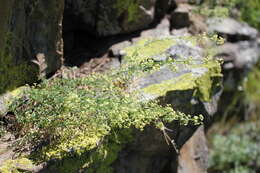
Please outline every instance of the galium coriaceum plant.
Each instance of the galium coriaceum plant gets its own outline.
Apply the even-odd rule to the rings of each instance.
[[[126,58],[127,62],[123,64],[121,68],[116,70],[111,70],[103,74],[95,73],[83,78],[67,79],[56,78],[31,87],[26,93],[11,104],[10,109],[16,116],[21,128],[19,132],[21,138],[18,142],[19,146],[27,146],[43,153],[41,155],[44,159],[57,158],[61,158],[73,152],[79,154],[97,148],[105,142],[106,136],[110,135],[112,131],[119,131],[124,129],[133,128],[143,130],[146,125],[153,125],[163,131],[164,136],[168,138],[164,124],[166,122],[178,121],[185,126],[190,123],[199,124],[203,121],[203,116],[192,116],[173,110],[171,106],[167,105],[162,106],[156,101],[141,101],[138,90],[134,91],[129,89],[130,84],[139,76],[156,71],[162,66],[166,64],[174,66],[173,60],[168,60],[159,62],[154,60],[149,56],[142,56],[136,51]],[[150,39],[149,43],[153,43]],[[170,40],[166,40],[170,44]]]

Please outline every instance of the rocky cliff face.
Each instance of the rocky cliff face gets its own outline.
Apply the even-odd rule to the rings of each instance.
[[[169,0],[139,0],[135,1],[129,0],[106,0],[108,1],[92,0],[87,1],[79,0],[65,0],[65,13],[64,20],[66,27],[64,28],[65,32],[72,30],[84,30],[89,32],[92,34],[102,36],[106,36],[118,34],[122,34],[131,32],[146,28],[153,22],[163,15],[167,10],[169,6],[170,2]]]
[[[39,69],[42,69],[41,72],[49,74],[54,72],[61,66],[62,48],[62,26],[63,8],[64,4],[63,0],[47,1],[40,1],[36,0],[28,1],[8,1],[2,0],[0,10],[0,23],[2,27],[0,33],[0,73],[1,71],[0,80],[1,85],[0,88],[0,94],[6,90],[13,89],[18,86],[36,81],[39,73]],[[37,60],[37,55],[41,54],[41,64],[33,63],[32,60]],[[37,67],[40,65],[45,67]]]
[[[211,19],[205,22],[202,17],[192,14],[192,7],[183,0],[176,0],[178,8],[170,13],[154,28],[150,27],[161,19],[167,11],[176,5],[172,0],[87,0],[29,0],[11,1],[0,0],[0,26],[4,26],[0,31],[0,94],[21,85],[35,81],[40,77],[54,72],[61,66],[63,53],[62,30],[66,43],[66,51],[74,50],[78,43],[89,57],[100,55],[100,50],[114,57],[117,69],[120,65],[126,65],[128,61],[138,62],[142,68],[143,63],[140,59],[149,57],[149,61],[156,67],[159,63],[160,68],[151,73],[145,73],[140,76],[135,76],[126,92],[139,92],[140,103],[158,100],[161,105],[170,105],[174,110],[193,116],[203,114],[206,123],[217,110],[217,105],[221,92],[221,70],[219,62],[204,57],[210,56],[204,50],[206,46],[201,41],[187,35],[206,31],[215,32],[226,38],[227,43],[218,47],[217,56],[223,56],[224,83],[225,91],[235,92],[239,89],[238,85],[250,69],[259,59],[259,42],[257,31],[245,24],[229,19]],[[83,136],[86,141],[91,143],[92,147],[79,156],[71,157],[74,148],[66,148],[66,157],[59,159],[47,159],[47,166],[34,166],[29,162],[33,172],[45,171],[50,172],[87,172],[92,169],[97,172],[112,171],[120,173],[149,173],[175,172],[182,173],[201,173],[207,171],[207,146],[203,128],[194,125],[182,126],[173,120],[166,122],[162,129],[155,127],[152,123],[145,124],[144,130],[127,127],[134,139],[128,141],[129,133],[125,134],[125,129],[115,128],[113,132],[92,139]],[[6,118],[1,116],[6,114],[11,100],[20,92],[16,89],[14,92],[3,95],[0,99],[0,119]],[[78,97],[77,89],[87,89],[75,87],[71,92],[74,99]],[[73,139],[76,145],[81,144],[82,140]],[[173,60],[173,66],[166,65],[169,59]],[[142,70],[147,72],[155,67],[150,67]],[[122,36],[123,35],[138,31],[137,34]],[[17,166],[16,161],[11,161],[12,165]],[[53,153],[59,153],[54,146]],[[176,154],[176,148],[180,150],[180,154]],[[181,37],[174,37],[170,35],[181,35]],[[76,57],[72,57],[71,62],[75,61]],[[99,144],[103,140],[108,143]],[[135,117],[131,120],[140,120]],[[76,37],[82,37],[78,41]],[[128,57],[136,57],[132,60]],[[63,166],[57,166],[57,162]],[[78,58],[83,59],[81,54]],[[226,102],[222,103],[225,108]],[[84,33],[84,37],[80,33]]]

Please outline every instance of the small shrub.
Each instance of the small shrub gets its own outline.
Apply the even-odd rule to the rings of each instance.
[[[212,149],[210,153],[210,172],[239,173],[243,172],[248,173],[253,173],[259,171],[260,167],[260,137],[259,139],[260,128],[259,127],[260,121],[253,123],[238,124],[236,127],[229,131],[228,135],[215,135],[212,140]]]
[[[89,168],[91,164],[96,164],[106,165],[103,169],[108,169],[108,167],[116,158],[117,153],[121,150],[122,146],[131,140],[132,136],[131,129],[136,129],[143,130],[145,126],[150,125],[157,127],[161,130],[164,130],[163,123],[167,122],[178,121],[183,125],[187,125],[191,123],[197,125],[201,123],[203,119],[203,115],[197,116],[188,115],[174,110],[168,105],[161,106],[157,101],[141,101],[139,90],[129,91],[130,84],[133,84],[137,78],[150,74],[158,70],[164,65],[168,65],[174,69],[177,63],[170,59],[165,61],[154,61],[152,57],[161,53],[171,46],[174,42],[174,39],[162,39],[160,40],[148,40],[144,42],[143,47],[139,44],[127,50],[132,53],[125,58],[125,62],[120,69],[112,70],[102,74],[94,73],[84,78],[70,79],[61,79],[45,80],[41,84],[33,86],[25,92],[23,96],[19,98],[11,104],[10,109],[16,116],[21,128],[18,132],[21,135],[17,145],[23,149],[27,147],[41,154],[32,157],[43,160],[68,158],[71,156],[77,156],[84,159],[78,159],[80,166],[74,169],[76,169],[85,165]],[[208,69],[214,64],[211,74],[214,76],[209,76],[209,80],[213,77],[221,77],[219,61],[212,58],[212,56],[205,57],[205,66],[209,65]],[[203,39],[208,39],[205,35],[190,40],[203,42]],[[194,86],[194,95],[198,94],[199,86]],[[144,46],[150,47],[149,51],[144,51]],[[211,37],[216,41],[216,37]],[[106,164],[103,161],[107,160]]]

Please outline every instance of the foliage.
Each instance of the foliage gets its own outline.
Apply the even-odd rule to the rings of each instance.
[[[114,8],[115,8],[119,11],[118,12],[119,17],[120,15],[124,15],[124,13],[127,13],[127,21],[130,22],[136,22],[134,21],[138,20],[139,16],[139,8],[140,0],[117,0],[117,1]]]
[[[214,135],[212,142],[212,150],[210,154],[210,172],[238,173],[253,173],[259,171],[260,167],[260,160],[259,156],[260,154],[260,150],[259,146],[260,144],[260,140],[259,135],[260,131],[259,124],[260,126],[260,121],[254,122],[249,123],[239,124],[228,132],[228,135]]]
[[[259,29],[260,29],[260,1],[258,0],[251,0],[245,1],[241,0],[237,0],[236,5],[241,12],[241,19],[245,21],[250,24],[250,25]]]
[[[260,103],[260,87],[259,83],[260,79],[260,63],[259,61],[256,65],[248,75],[247,79],[245,80],[243,86],[244,84],[245,92],[249,100],[256,103]]]
[[[224,130],[223,134],[228,134],[226,135],[215,135],[210,141],[212,142],[211,161],[210,159],[211,165],[210,172],[239,173],[252,173],[259,172],[260,168],[260,147],[259,149],[260,143],[259,133],[260,131],[260,121],[259,117],[260,109],[259,105],[260,101],[260,89],[259,85],[260,77],[260,67],[258,63],[247,76],[246,80],[244,80],[241,86],[243,86],[243,90],[236,94],[234,98],[226,115],[231,116],[234,122],[232,120],[226,121],[225,117],[223,117],[224,120],[221,128],[217,124],[218,130],[214,132],[216,133]],[[242,122],[238,123],[234,118],[238,118],[237,109],[241,109],[236,106],[239,105],[244,105],[243,109],[248,109],[244,112],[243,116],[247,116],[250,121]],[[246,113],[249,115],[244,115]]]
[[[0,167],[0,172],[3,173],[11,173],[9,172],[15,173],[28,172],[30,171],[24,171],[23,169],[23,171],[19,168],[21,167],[29,169],[33,167],[33,166],[32,162],[29,159],[23,158],[19,159],[13,160],[6,160],[3,165],[5,166]]]
[[[240,14],[234,16],[238,17],[242,20],[248,23],[252,26],[257,28],[260,29],[260,1],[258,0],[246,0],[248,1],[242,0],[207,0],[199,9],[198,7],[198,12],[203,15],[209,17],[226,17],[233,16],[234,9],[238,10]]]
[[[163,52],[173,44],[173,40],[168,44],[162,44],[170,41],[168,39],[161,39],[159,40],[145,40],[143,46],[138,45],[132,49],[127,49],[127,56],[120,69],[112,70],[102,74],[94,73],[84,78],[70,79],[59,79],[45,80],[41,84],[33,86],[28,90],[10,106],[10,111],[14,113],[20,126],[18,133],[21,137],[17,145],[23,148],[28,147],[35,150],[37,155],[32,157],[40,160],[60,159],[61,163],[76,163],[67,165],[73,166],[65,169],[73,172],[80,168],[92,168],[95,170],[99,168],[106,171],[110,170],[109,165],[117,158],[117,154],[127,142],[131,141],[133,128],[143,130],[148,124],[158,128],[158,123],[162,131],[161,123],[177,121],[184,125],[191,124],[200,124],[203,119],[203,115],[197,116],[187,115],[181,112],[175,111],[168,105],[161,106],[157,101],[141,101],[139,90],[130,90],[130,85],[134,83],[136,79],[159,70],[163,66],[168,65],[174,67],[176,66],[176,62],[170,60],[162,61],[153,61],[154,54],[159,54]],[[162,49],[157,48],[147,52],[148,54],[143,53],[144,46],[149,48],[154,46],[155,43],[162,45]],[[211,58],[213,57],[207,57],[204,62],[216,64],[220,68],[219,62]],[[211,74],[219,76],[220,71],[215,74]],[[194,86],[195,91],[199,86]],[[201,38],[197,38],[193,40],[201,40]]]
[[[0,138],[6,134],[6,130],[2,122],[0,122]]]

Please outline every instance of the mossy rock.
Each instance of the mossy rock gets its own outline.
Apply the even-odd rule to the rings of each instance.
[[[39,148],[28,157],[38,163],[46,161],[50,163],[48,169],[54,172],[76,172],[80,171],[95,172],[120,172],[124,159],[129,160],[130,169],[134,172],[139,172],[140,169],[148,171],[154,168],[151,164],[155,154],[159,155],[158,159],[171,157],[171,153],[162,133],[166,125],[174,130],[169,137],[175,140],[179,148],[208,114],[203,107],[203,103],[210,102],[215,93],[215,89],[220,87],[221,74],[219,61],[215,60],[207,52],[202,52],[198,45],[209,40],[202,35],[197,37],[174,37],[155,39],[146,39],[125,50],[126,55],[120,68],[109,71],[103,74],[94,73],[84,78],[74,79],[58,79],[47,81],[26,91],[26,99],[22,98],[18,99],[10,106],[10,110],[14,113],[21,124],[24,137],[24,142],[33,148]],[[173,107],[169,105],[173,100],[182,102],[179,107]],[[182,94],[186,95],[183,101],[178,97]],[[163,170],[165,160],[158,166]],[[167,97],[171,91],[176,97]],[[143,168],[137,165],[139,157]],[[188,110],[187,105],[192,109],[196,107],[192,113]],[[180,128],[180,124],[187,127],[187,129]],[[193,103],[195,98],[197,102],[195,107]],[[181,47],[183,51],[176,53]],[[149,144],[152,148],[146,148]]]

